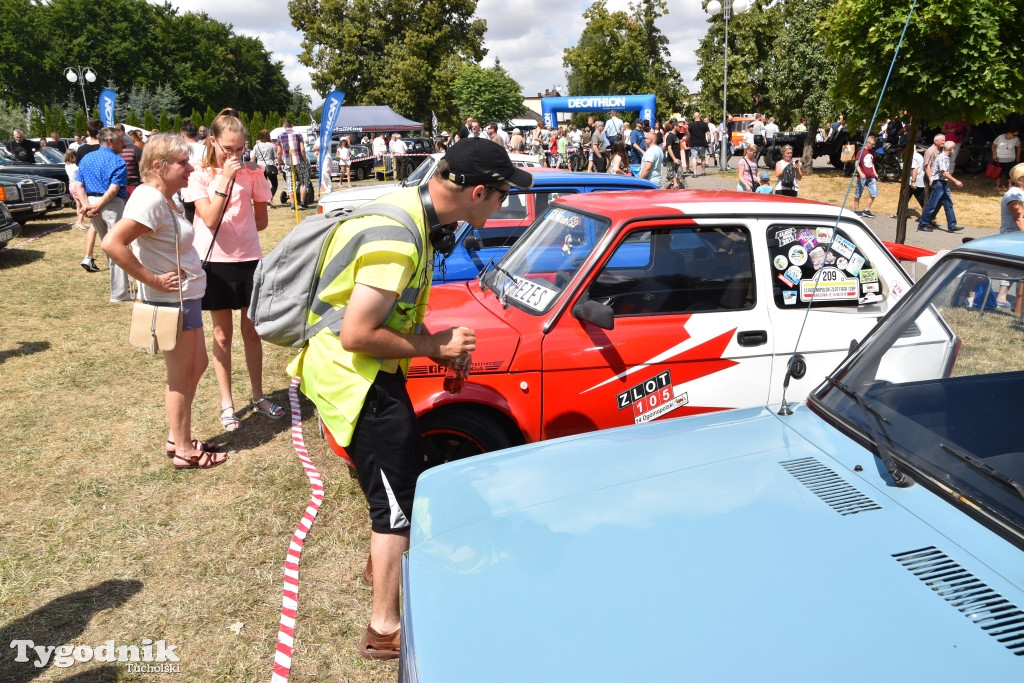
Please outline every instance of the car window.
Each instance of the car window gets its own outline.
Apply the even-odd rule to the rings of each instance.
[[[678,228],[634,231],[618,245],[587,291],[590,298],[610,306],[616,316],[740,310],[752,308],[755,303],[752,250],[749,230],[743,227],[719,227],[713,228],[682,227]]]
[[[884,283],[874,265],[863,256],[863,252],[844,229],[830,226],[784,225],[772,225],[767,230],[770,264],[774,277],[772,282],[775,303],[778,308],[794,307],[812,301],[828,306],[851,307],[879,302],[884,298]]]

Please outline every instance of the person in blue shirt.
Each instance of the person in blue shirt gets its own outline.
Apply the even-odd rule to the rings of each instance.
[[[121,131],[112,127],[105,127],[100,130],[97,136],[99,148],[81,158],[73,189],[79,200],[81,218],[90,218],[94,228],[101,238],[121,219],[127,197],[127,164],[120,155],[123,147],[123,137]],[[108,258],[110,272],[111,302],[131,301],[130,281],[126,273]],[[91,268],[83,260],[82,267],[92,272],[96,266],[90,255],[87,259]]]

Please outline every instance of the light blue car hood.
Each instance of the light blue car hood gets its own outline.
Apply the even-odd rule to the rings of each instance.
[[[1024,680],[1024,633],[1008,645],[991,634],[1004,632],[991,599],[1008,603],[1004,616],[1024,606],[1024,554],[920,485],[897,490],[872,455],[802,406],[785,419],[763,408],[580,435],[486,455],[429,470],[418,482],[408,566],[408,637],[421,681],[923,680]],[[1009,577],[989,567],[1015,568]]]

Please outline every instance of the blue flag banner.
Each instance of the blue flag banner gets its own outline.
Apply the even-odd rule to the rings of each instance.
[[[114,91],[110,89],[105,89],[100,93],[99,102],[99,106],[100,118],[104,127],[112,127],[115,123],[114,119],[115,103],[116,95]]]
[[[325,100],[322,109],[320,131],[318,165],[320,177],[319,181],[321,189],[329,189],[331,185],[330,172],[331,140],[338,114],[346,93],[335,90],[330,93]]]

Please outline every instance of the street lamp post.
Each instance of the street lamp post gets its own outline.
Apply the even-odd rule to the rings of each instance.
[[[67,67],[64,71],[65,78],[72,84],[76,82],[80,83],[86,116],[89,117],[89,112],[85,89],[85,82],[94,83],[97,78],[96,74],[91,67]]]
[[[720,141],[720,149],[721,167],[724,171],[728,166],[728,150],[731,139],[731,132],[729,123],[726,119],[727,115],[728,49],[729,21],[733,13],[742,13],[750,7],[748,0],[735,0],[731,3],[727,0],[723,3],[718,0],[710,0],[707,5],[706,10],[709,14],[714,15],[721,11],[724,12],[725,31],[724,50],[723,105],[723,114],[722,121],[725,128],[725,139]]]

